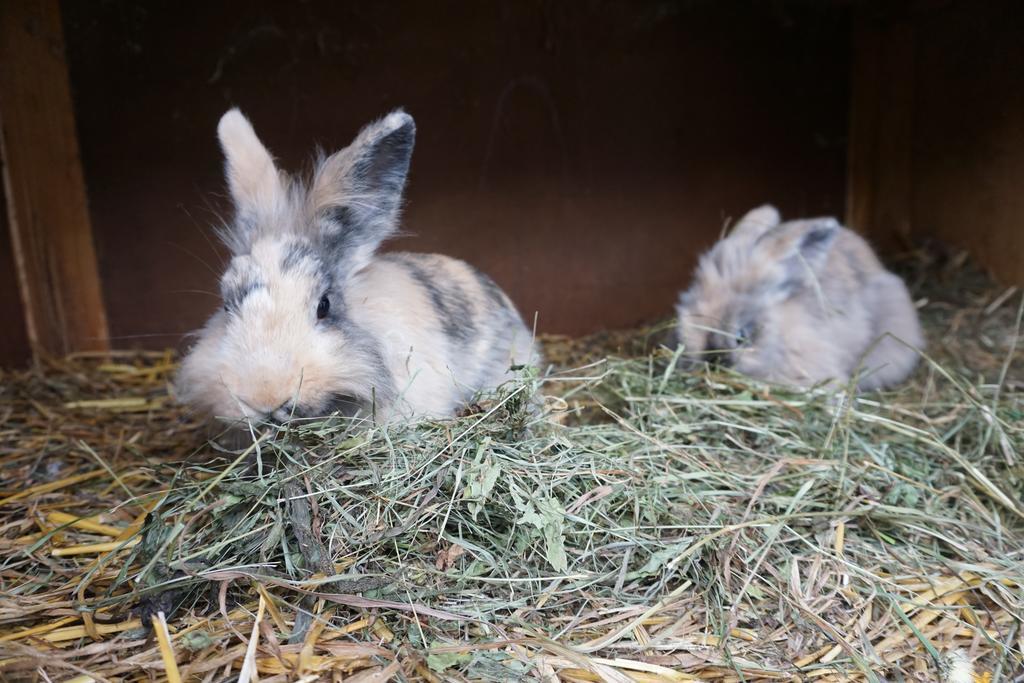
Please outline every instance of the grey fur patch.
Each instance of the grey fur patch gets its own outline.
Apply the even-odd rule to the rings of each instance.
[[[333,224],[343,232],[351,230],[356,221],[357,217],[352,207],[348,206],[338,206],[330,208],[326,213],[325,219]]]
[[[839,233],[839,224],[833,219],[822,219],[814,223],[800,241],[799,249],[804,258],[811,263],[818,264],[823,261]]]
[[[311,262],[318,271],[319,269],[319,259],[312,245],[305,242],[297,241],[291,244],[281,261],[281,269],[283,273],[287,273],[295,269],[303,263]]]
[[[503,291],[494,280],[480,270],[471,267],[472,271],[483,290],[487,295],[492,304],[495,308],[506,309],[510,308],[510,303],[507,297]]]
[[[358,262],[373,253],[382,241],[394,234],[415,141],[415,125],[412,118],[400,112],[395,112],[401,122],[397,128],[387,129],[382,121],[366,127],[349,148],[321,162],[313,186],[339,188],[338,196],[343,198],[341,202],[319,207],[323,242],[334,263],[341,264],[343,271],[348,260]]]
[[[776,285],[775,289],[779,297],[783,299],[804,294],[820,276],[821,271],[827,261],[829,252],[839,233],[840,227],[834,219],[814,219],[805,221],[794,221],[782,224],[780,229],[803,230],[791,253],[782,260],[783,278]],[[821,306],[815,306],[809,310],[818,310]]]
[[[410,274],[429,296],[445,335],[451,340],[466,344],[474,338],[476,333],[476,324],[473,307],[470,300],[460,287],[439,277],[436,269],[430,268],[412,258],[403,258],[399,260]]]
[[[261,282],[253,280],[248,280],[233,284],[223,283],[222,288],[222,298],[224,302],[225,309],[231,312],[237,312],[243,302],[252,292],[265,288],[265,284]]]
[[[346,346],[350,348],[352,355],[357,356],[372,367],[372,375],[381,378],[379,383],[372,386],[370,395],[350,397],[362,403],[364,408],[371,409],[375,401],[379,405],[390,405],[397,397],[398,392],[396,383],[378,342],[370,333],[358,325],[348,316],[346,302],[343,296],[336,292],[331,297],[331,312],[326,321],[335,329],[345,335]]]
[[[362,401],[354,396],[342,394],[334,394],[326,405],[326,414],[337,412],[344,417],[354,417],[364,406]]]

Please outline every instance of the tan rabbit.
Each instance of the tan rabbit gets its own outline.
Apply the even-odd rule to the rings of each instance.
[[[904,380],[912,371],[925,344],[915,308],[903,281],[883,267],[869,245],[858,235],[840,225],[833,217],[782,222],[775,207],[763,206],[749,212],[726,237],[700,258],[691,287],[681,294],[678,305],[677,339],[688,359],[719,362],[749,376],[781,384],[806,387],[831,380],[845,383],[858,372],[858,389],[869,390],[891,386]]]
[[[349,147],[320,160],[308,184],[281,172],[245,117],[235,109],[222,117],[218,130],[236,216],[222,234],[233,255],[221,280],[223,307],[213,315],[184,360],[176,384],[180,398],[197,408],[222,418],[279,421],[334,413],[372,415],[380,419],[451,415],[478,392],[491,390],[516,375],[511,368],[540,360],[532,335],[506,294],[490,278],[464,262],[441,255],[405,253],[377,254],[378,245],[395,233],[415,136],[414,119],[398,110],[365,127]]]

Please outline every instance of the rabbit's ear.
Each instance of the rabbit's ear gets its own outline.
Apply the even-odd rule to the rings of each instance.
[[[797,222],[797,228],[792,239],[791,253],[798,254],[801,259],[815,268],[822,266],[826,261],[828,254],[838,235],[841,227],[836,219],[830,217]]]
[[[729,238],[744,241],[752,244],[770,230],[780,224],[781,218],[779,212],[775,207],[765,204],[750,211],[740,219],[730,233]]]
[[[242,223],[249,223],[257,216],[274,214],[278,205],[287,198],[283,182],[270,154],[257,137],[249,121],[236,107],[223,114],[218,126],[218,137],[226,159],[226,173],[231,195]]]
[[[793,286],[806,281],[809,275],[820,271],[827,260],[830,251],[842,227],[835,218],[818,218],[787,222],[760,241],[758,246],[762,253],[782,266],[784,285]]]
[[[323,240],[333,259],[349,275],[366,265],[381,243],[396,232],[398,216],[415,140],[415,125],[411,116],[399,109],[364,127],[350,146],[322,161],[316,170],[311,193],[312,208],[320,223]]]

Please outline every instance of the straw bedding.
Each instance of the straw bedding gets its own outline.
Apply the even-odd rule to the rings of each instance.
[[[1022,298],[956,264],[909,274],[923,302],[932,355],[908,386],[888,394],[790,393],[713,370],[689,374],[674,371],[675,356],[638,333],[546,342],[553,370],[523,377],[451,420],[380,429],[327,419],[256,431],[238,450],[207,440],[206,428],[167,398],[173,354],[127,353],[51,361],[42,370],[3,374],[0,390],[0,677],[12,680],[255,680],[836,681],[1022,681],[1024,602],[1024,363],[1018,350]]]

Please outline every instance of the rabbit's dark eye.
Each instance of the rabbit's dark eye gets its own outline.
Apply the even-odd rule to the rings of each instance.
[[[325,293],[320,299],[317,308],[317,318],[321,319],[325,318],[328,314],[330,309],[330,302],[328,297]]]

